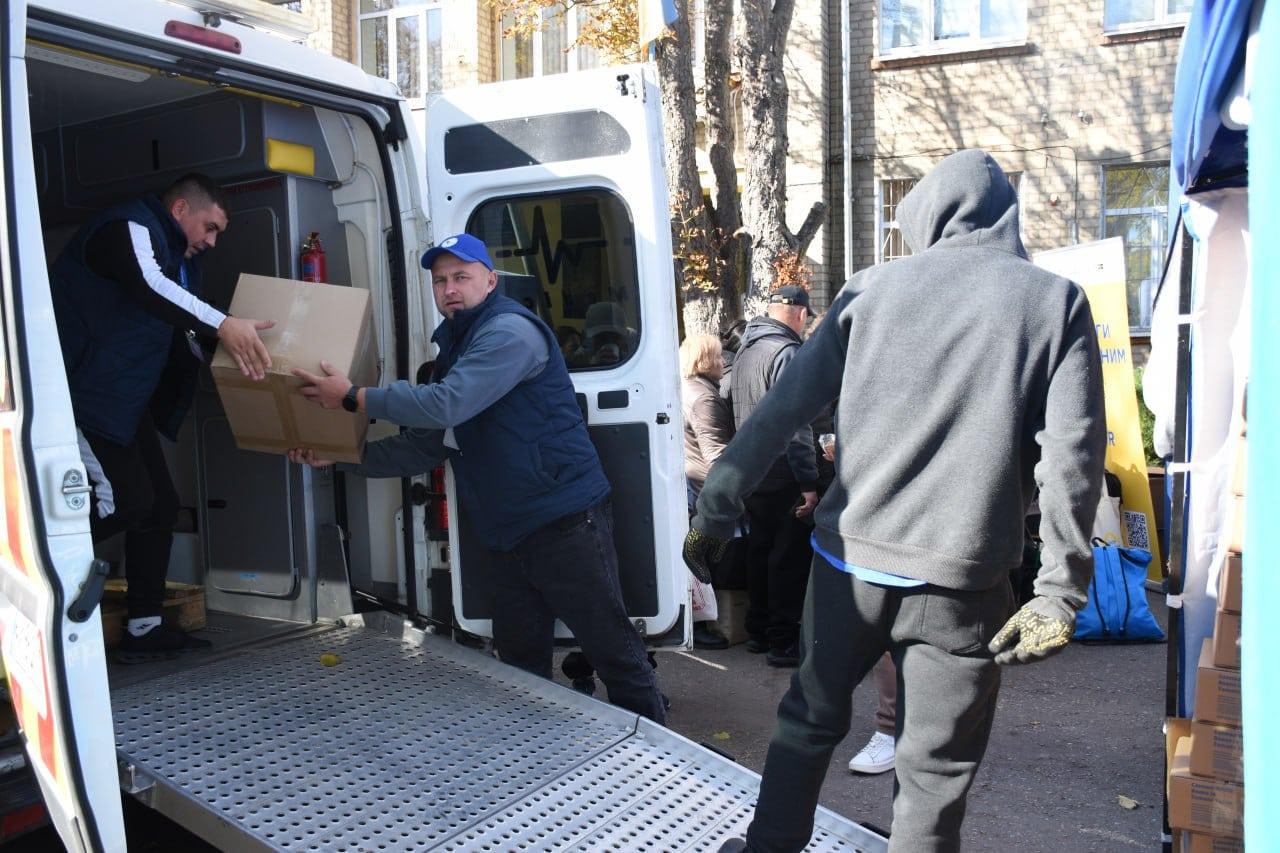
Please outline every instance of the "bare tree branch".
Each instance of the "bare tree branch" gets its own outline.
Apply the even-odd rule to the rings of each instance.
[[[822,225],[827,209],[827,204],[821,200],[813,204],[800,228],[795,235],[795,251],[797,255],[802,256],[806,253],[809,245]]]

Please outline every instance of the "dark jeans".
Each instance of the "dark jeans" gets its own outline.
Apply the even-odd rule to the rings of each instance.
[[[545,678],[551,679],[555,621],[558,617],[568,627],[604,683],[611,703],[664,724],[665,710],[653,668],[649,663],[642,639],[626,614],[619,579],[610,506],[606,501],[588,510],[556,521],[535,532],[510,552],[494,552],[493,595],[493,635],[498,655],[505,662]]]
[[[777,727],[767,754],[756,812],[748,833],[749,849],[763,853],[799,851],[809,842],[820,789],[833,751],[850,729],[852,691],[887,650],[897,668],[896,773],[890,852],[958,851],[967,793],[987,747],[1001,674],[985,647],[1011,613],[1011,592],[1006,581],[986,591],[956,591],[936,587],[888,588],[866,583],[833,568],[820,556],[815,560],[802,623],[801,663],[779,707]]]
[[[177,518],[179,499],[173,485],[160,444],[160,437],[149,415],[144,415],[133,441],[124,447],[88,431],[84,434],[108,482],[115,507],[113,513],[101,519],[98,512],[101,487],[96,488],[91,506],[90,519],[93,542],[98,543],[121,532],[125,533],[124,555],[128,589],[126,600],[129,619],[161,615],[174,526]]]
[[[797,640],[809,569],[814,554],[808,540],[813,528],[795,517],[794,510],[800,496],[799,485],[779,490],[755,493],[746,499],[745,505],[750,517],[747,564],[748,580],[748,605],[745,617],[745,629],[754,640],[766,640],[771,649],[785,651]]]

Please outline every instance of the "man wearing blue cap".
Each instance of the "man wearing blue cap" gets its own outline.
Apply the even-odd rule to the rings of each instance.
[[[325,377],[296,368],[294,373],[309,383],[301,393],[326,408],[345,408],[408,427],[402,434],[367,444],[361,465],[339,465],[340,470],[368,477],[400,477],[420,474],[450,459],[461,501],[493,559],[493,636],[502,661],[550,679],[555,621],[559,617],[574,634],[604,682],[613,703],[661,723],[666,719],[663,700],[642,642],[624,610],[614,544],[608,482],[586,428],[564,360],[552,329],[520,304],[496,292],[497,276],[483,242],[468,233],[445,238],[423,256],[422,265],[431,272],[434,301],[445,318],[431,338],[438,348],[431,384],[415,385],[401,379],[384,388],[359,388],[324,362]],[[318,467],[332,464],[305,448],[294,448],[289,458]]]

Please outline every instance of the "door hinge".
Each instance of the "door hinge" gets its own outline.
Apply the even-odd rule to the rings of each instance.
[[[62,479],[61,490],[68,508],[77,511],[85,507],[91,487],[84,473],[78,469],[69,469],[64,474]]]

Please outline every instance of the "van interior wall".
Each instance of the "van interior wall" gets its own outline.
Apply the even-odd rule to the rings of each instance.
[[[327,110],[209,89],[202,83],[139,73],[124,77],[71,68],[58,62],[29,62],[36,173],[47,258],[50,264],[82,224],[102,209],[145,192],[158,192],[183,173],[201,170],[221,183],[230,195],[231,225],[204,259],[204,298],[225,312],[241,272],[298,279],[300,246],[310,232],[319,233],[327,255],[328,282],[374,290],[375,322],[382,357],[394,346],[386,270],[382,239],[388,220],[376,140],[363,120]],[[311,621],[317,614],[305,580],[315,577],[316,536],[336,515],[331,477],[306,475],[282,457],[236,450],[209,373],[203,370],[196,399],[176,443],[163,442],[182,509],[170,565],[170,580],[207,584],[210,601],[234,612]],[[395,555],[379,553],[379,540],[393,546],[395,535],[381,532],[393,526],[400,488],[372,487],[376,495],[364,495],[363,483],[349,494],[348,523],[362,534],[351,539],[351,565],[358,577],[373,580],[372,566],[395,566]],[[280,151],[271,139],[315,158],[311,175],[287,174],[274,167]],[[123,547],[118,539],[98,546],[100,555],[120,565]],[[393,493],[395,506],[382,506]]]

